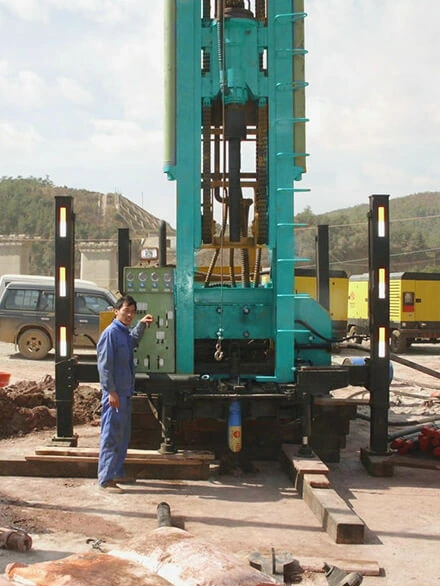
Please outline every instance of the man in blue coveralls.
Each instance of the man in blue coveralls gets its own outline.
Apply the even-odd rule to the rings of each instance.
[[[131,480],[124,475],[124,463],[130,439],[131,427],[131,403],[130,398],[134,391],[135,378],[134,349],[139,343],[145,331],[146,325],[152,323],[153,317],[149,314],[145,315],[131,331],[129,327],[135,316],[136,310],[136,302],[131,296],[127,295],[118,299],[115,309],[115,318],[109,326],[102,332],[97,345],[97,363],[102,394],[101,437],[98,470],[98,482],[100,487],[108,492],[123,493],[123,489],[117,483],[127,483]]]

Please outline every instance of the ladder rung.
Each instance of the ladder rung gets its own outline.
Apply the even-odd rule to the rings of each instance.
[[[305,49],[295,48],[282,48],[276,50],[276,53],[285,53],[295,55],[305,55],[309,52]]]
[[[304,123],[309,122],[309,119],[307,118],[280,118],[276,120],[275,119],[275,124],[277,124],[281,122],[298,123]]]
[[[283,157],[294,157],[292,158],[301,157],[306,157],[310,155],[307,153],[287,152],[278,152],[277,154],[276,152],[276,157],[280,158]]]
[[[282,192],[309,192],[311,191],[310,188],[295,188],[291,187],[293,188],[277,188],[276,192],[277,191]]]
[[[303,12],[295,12],[291,13],[284,13],[276,14],[274,18],[275,21],[283,19],[289,19],[295,22],[304,19],[307,15],[307,13]]]
[[[307,227],[310,225],[306,223],[300,223],[294,222],[292,223],[278,223],[277,226],[280,227]]]
[[[282,259],[277,259],[277,262],[309,262],[310,260],[310,258],[292,258],[286,259],[280,258]]]
[[[283,90],[285,89],[293,91],[306,88],[309,84],[305,81],[294,81],[292,82],[277,82],[275,86],[276,89],[280,89]]]

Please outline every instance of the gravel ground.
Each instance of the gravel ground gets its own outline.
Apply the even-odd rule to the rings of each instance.
[[[331,485],[366,524],[365,544],[359,545],[336,545],[322,528],[311,511],[298,496],[289,480],[276,462],[258,462],[258,471],[238,477],[213,475],[208,481],[141,480],[123,495],[101,494],[93,479],[0,477],[0,525],[18,524],[32,533],[34,549],[26,554],[0,550],[0,574],[11,560],[32,563],[90,550],[87,538],[105,539],[105,547],[128,547],[157,526],[156,509],[161,500],[169,503],[176,523],[195,535],[223,547],[245,559],[251,551],[260,551],[269,555],[272,548],[299,556],[312,556],[325,561],[336,559],[377,561],[382,569],[382,577],[364,577],[364,585],[410,585],[440,582],[440,566],[438,562],[440,527],[439,471],[396,467],[392,478],[375,478],[368,475],[359,461],[359,449],[368,445],[369,425],[367,421],[358,419],[352,423],[346,449],[342,450],[341,463],[329,465]],[[394,363],[394,379],[392,386],[390,418],[419,418],[439,413],[439,400],[431,395],[440,389],[440,380]],[[39,363],[21,359],[12,345],[0,344],[0,371],[9,372],[13,384],[23,380],[39,380],[47,375],[54,376],[53,356]],[[0,453],[30,453],[36,446],[47,444],[53,434],[53,430],[44,430],[0,441]],[[435,370],[440,371],[440,346],[412,347],[405,357]],[[99,428],[88,425],[76,426],[80,447],[96,446],[99,440]],[[319,575],[306,583],[326,584],[324,577]],[[347,395],[362,390],[353,388],[344,390]],[[341,361],[345,355],[337,355],[334,360]]]

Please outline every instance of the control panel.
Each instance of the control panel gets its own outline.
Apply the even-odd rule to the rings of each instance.
[[[174,305],[174,270],[169,267],[126,267],[124,271],[125,292],[130,295],[136,300],[137,306],[136,322],[147,313],[153,314],[154,322],[147,327],[142,340],[135,352],[136,371],[140,373],[146,372],[159,373],[175,373],[175,328]]]

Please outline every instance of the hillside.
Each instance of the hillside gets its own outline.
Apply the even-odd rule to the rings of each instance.
[[[391,271],[417,271],[440,272],[440,192],[426,192],[390,199],[390,239]],[[367,216],[369,209],[369,203],[359,205],[318,215],[314,215],[309,207],[295,217],[296,221],[309,224],[307,228],[297,228],[297,257],[312,259],[307,263],[301,263],[305,266],[315,266],[315,227],[319,224],[327,224],[329,228],[330,269],[344,269],[350,274],[368,272],[368,223]]]
[[[54,199],[55,195],[69,195],[74,197],[76,240],[88,240],[117,239],[117,228],[129,228],[132,240],[144,238],[148,233],[157,234],[161,220],[141,208],[119,194],[104,194],[56,186],[48,179],[3,177],[0,181],[0,203],[2,211],[0,218],[0,235],[21,234],[38,237],[42,242],[33,244],[31,254],[36,273],[49,274],[53,271]],[[391,271],[419,271],[440,272],[440,192],[424,192],[390,200]],[[296,223],[306,223],[307,227],[296,229],[297,257],[311,259],[299,265],[314,267],[316,225],[329,224],[330,262],[331,269],[344,269],[350,274],[366,272],[368,268],[368,233],[367,214],[370,206],[366,203],[322,214],[314,214],[309,206],[295,217]],[[168,234],[175,233],[168,225]]]
[[[52,274],[54,262],[54,233],[55,225],[54,200],[55,196],[72,196],[75,216],[75,236],[77,241],[117,240],[118,228],[129,228],[132,242],[144,238],[150,233],[157,234],[162,221],[119,194],[104,194],[82,190],[56,186],[48,179],[34,178],[16,178],[2,177],[0,181],[0,204],[2,212],[0,216],[0,235],[22,235],[39,238],[32,245],[31,250],[33,273]],[[171,227],[167,226],[168,233],[174,233]]]

